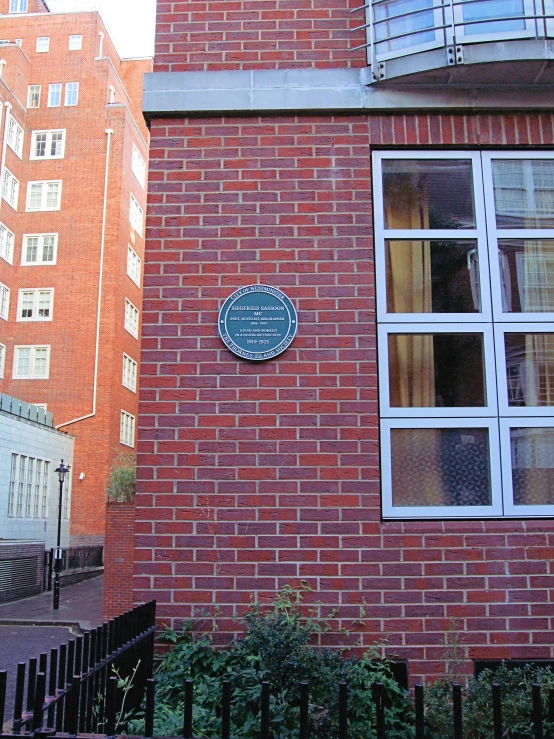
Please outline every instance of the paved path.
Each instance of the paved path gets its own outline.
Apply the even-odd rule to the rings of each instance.
[[[65,587],[60,592],[60,609],[55,613],[52,608],[52,593],[48,592],[22,600],[0,605],[0,670],[8,670],[8,678],[5,720],[9,720],[13,715],[16,670],[18,662],[26,662],[32,657],[39,657],[42,652],[47,652],[86,630],[102,624],[102,593],[103,577],[98,577],[87,581]]]

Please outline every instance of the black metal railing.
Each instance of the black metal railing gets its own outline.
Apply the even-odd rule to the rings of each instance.
[[[141,706],[148,682],[153,671],[156,603],[154,601],[138,607],[64,644],[25,663],[18,664],[15,691],[12,731],[2,737],[15,737],[46,732],[52,735],[62,732],[74,736],[78,734],[115,734],[117,712],[137,710]],[[0,736],[5,717],[7,672],[0,672]],[[127,692],[115,689],[120,679],[132,679],[132,689]]]

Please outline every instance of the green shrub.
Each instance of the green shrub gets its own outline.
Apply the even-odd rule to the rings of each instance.
[[[116,458],[114,465],[110,468],[106,493],[109,502],[131,502],[134,500],[136,487],[136,455],[133,453],[120,453]]]

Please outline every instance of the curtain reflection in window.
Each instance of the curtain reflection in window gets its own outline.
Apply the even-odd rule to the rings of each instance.
[[[508,404],[513,407],[546,407],[554,405],[554,334],[540,333],[535,334],[513,333],[505,333],[506,365],[508,392]]]
[[[554,429],[548,428],[510,428],[510,437],[514,505],[554,505]]]

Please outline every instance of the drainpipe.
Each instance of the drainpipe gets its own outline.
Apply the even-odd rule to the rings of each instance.
[[[8,135],[9,131],[8,123],[12,107],[11,103],[5,101],[4,106],[5,106],[4,127],[4,131],[2,149],[2,153],[0,167],[0,209],[2,204],[1,189],[3,188],[5,165]]]
[[[56,426],[57,430],[73,424],[96,416],[97,400],[98,370],[99,366],[99,354],[101,319],[101,309],[103,285],[103,274],[105,243],[108,191],[109,169],[109,160],[111,143],[112,129],[106,129],[105,132],[108,136],[106,154],[104,191],[102,225],[98,288],[96,338],[93,389],[93,395],[92,412],[86,415],[71,420],[62,424]]]
[[[100,41],[99,48],[98,59],[101,59],[102,57],[103,47],[104,33],[100,31],[99,33]]]

